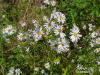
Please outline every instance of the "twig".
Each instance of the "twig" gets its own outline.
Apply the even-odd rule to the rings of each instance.
[[[0,65],[2,69],[3,75],[6,75],[4,73],[4,69],[2,65],[0,63]]]

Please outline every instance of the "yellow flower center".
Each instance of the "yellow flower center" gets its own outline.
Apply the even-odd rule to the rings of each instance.
[[[35,23],[36,24],[38,24],[37,20]]]
[[[11,32],[12,30],[13,29],[9,29],[8,32]]]
[[[9,27],[12,27],[12,25],[9,25]]]
[[[6,32],[6,29],[3,29],[4,32]]]
[[[49,43],[50,45],[50,41],[46,41]]]
[[[61,31],[61,29],[58,29],[59,34]]]
[[[64,46],[64,44],[61,45]]]
[[[49,23],[48,26],[51,27],[51,23]]]
[[[39,31],[36,33],[39,35],[41,35],[41,32]]]
[[[76,33],[73,34],[75,35],[73,36],[78,37],[78,34]]]
[[[97,48],[96,51],[99,52],[100,52],[100,48]]]
[[[25,36],[23,34],[19,36],[22,38]]]
[[[98,40],[98,43],[100,43],[100,40]]]
[[[48,65],[50,64],[46,64],[46,67],[50,66]]]
[[[60,20],[64,20],[64,17],[60,16]]]

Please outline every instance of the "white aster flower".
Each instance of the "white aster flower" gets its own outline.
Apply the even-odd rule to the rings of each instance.
[[[48,16],[43,16],[43,21],[50,22],[48,18],[46,17]]]
[[[98,34],[97,32],[93,32],[91,35],[91,38],[95,38],[99,35]]]
[[[5,29],[7,30],[7,34],[10,35],[14,34],[15,30],[15,28],[14,30],[12,26],[9,26]]]
[[[23,41],[21,40],[25,39],[25,35],[22,33],[20,33],[17,35],[18,39],[18,40]]]
[[[54,64],[59,64],[60,63],[60,59],[55,59],[54,62]]]
[[[16,31],[12,26],[13,25],[8,25],[7,28],[3,28],[2,31],[3,34],[11,35],[14,34],[15,30]]]
[[[50,69],[50,65],[48,61],[47,63],[44,64],[46,65],[44,65],[46,69]]]
[[[44,0],[44,3],[49,5],[50,3],[50,1],[48,0]]]
[[[46,72],[43,70],[41,70],[41,73],[44,74]]]
[[[80,35],[79,33],[80,33],[78,28],[75,24],[71,30],[70,35],[71,35],[70,38],[73,43],[77,43],[81,36],[82,37],[81,33]]]
[[[14,67],[11,67],[9,71],[10,73],[14,73]]]
[[[66,36],[65,33],[61,32],[63,33],[60,33],[60,38],[62,38],[62,39]]]
[[[83,27],[84,31],[86,29],[86,25],[84,25]]]
[[[63,26],[61,25],[57,25],[57,27],[55,27],[54,31],[55,35],[60,35],[61,38],[64,38],[66,36],[64,32],[63,34]]]
[[[97,38],[96,40],[96,44],[99,44],[100,46],[100,38]]]
[[[29,48],[26,47],[26,52],[29,52],[29,49],[31,48],[27,47]]]
[[[69,47],[67,43],[62,43],[58,45],[56,51],[58,52],[56,53],[66,52],[69,50],[68,46]]]
[[[45,9],[47,7],[45,5],[41,5],[41,9]]]
[[[34,69],[35,71],[39,71],[39,67],[35,67]]]
[[[9,73],[6,74],[9,75],[13,75],[15,74]]]
[[[7,28],[3,28],[2,31],[3,34],[6,34],[7,32]]]
[[[69,51],[69,44],[68,39],[67,41],[64,37],[63,39],[60,40],[62,41],[58,40],[58,44],[57,49],[56,48],[57,53],[65,52]]]
[[[16,75],[20,75],[22,72],[18,67],[15,71]]]
[[[84,65],[78,64],[77,67],[78,70],[84,70],[86,69],[82,66]]]
[[[5,18],[7,16],[3,15],[2,14],[2,18]]]
[[[95,40],[91,40],[90,45],[92,47],[94,47],[96,45],[96,41]]]
[[[36,28],[38,30],[34,30],[33,33],[35,40],[36,41],[37,41],[42,38],[43,33],[44,34],[42,30],[42,27],[38,29]]]
[[[91,24],[88,24],[89,28],[89,31],[92,31],[95,26]]]
[[[77,24],[73,24],[73,29],[72,27],[71,32],[79,33],[79,28],[75,25]]]
[[[55,6],[56,5],[56,1],[53,0],[49,2],[52,4],[50,5]]]
[[[51,16],[52,18],[57,19],[57,22],[62,23],[64,23],[66,18],[64,14],[60,12],[56,12],[56,11],[52,13]]]
[[[26,26],[26,22],[24,22],[22,23],[21,24],[22,27]]]
[[[33,22],[34,26],[38,26],[39,24],[40,23],[36,20],[32,20],[32,24]]]
[[[55,24],[56,23],[52,21],[50,22],[49,20],[48,22],[44,24],[44,28],[45,27],[47,31],[50,31],[53,27],[54,29]]]
[[[11,67],[9,71],[10,72],[6,74],[8,75],[14,75],[14,67]]]
[[[56,9],[55,7],[51,14],[50,19],[50,20],[54,18],[56,19],[57,18]]]
[[[100,48],[96,48],[94,52],[99,53],[100,52]]]
[[[100,64],[100,57],[96,59],[98,60],[96,61],[99,66]]]
[[[57,41],[55,40],[56,41],[52,41],[48,42],[50,43],[51,50],[56,48],[54,47],[57,45]]]
[[[64,23],[66,18],[65,15],[60,12],[59,12],[57,16],[58,18],[58,22],[61,23],[59,22]]]

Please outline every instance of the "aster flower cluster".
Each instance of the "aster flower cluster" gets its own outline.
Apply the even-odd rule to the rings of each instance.
[[[7,25],[7,27],[2,29],[3,36],[4,34],[5,36],[14,34],[16,30],[14,28],[12,25]]]
[[[76,69],[77,70],[86,70],[86,68],[80,63],[83,62],[83,63],[86,62],[88,61],[86,60],[84,54],[82,55],[81,56],[82,52],[85,53],[89,53],[99,55],[100,51],[100,32],[95,30],[97,29],[96,28],[94,24],[90,23],[89,22],[86,26],[84,23],[83,27],[79,27],[79,24],[75,23],[73,23],[67,24],[67,17],[64,12],[57,11],[56,5],[56,1],[54,0],[43,0],[44,5],[45,7],[47,6],[48,8],[49,5],[53,7],[55,9],[52,9],[51,14],[47,15],[46,14],[42,16],[42,19],[35,18],[28,22],[28,20],[24,22],[24,21],[19,23],[18,27],[16,27],[12,25],[8,25],[4,27],[2,27],[2,32],[3,38],[10,46],[11,42],[15,43],[11,46],[6,48],[7,47],[3,47],[10,50],[7,51],[12,53],[12,56],[16,57],[16,59],[22,57],[22,59],[18,61],[18,63],[25,60],[25,67],[29,64],[29,68],[36,74],[34,75],[38,74],[49,75],[53,69],[52,66],[58,67],[59,65],[60,64],[64,62],[63,55],[68,60],[65,60],[69,62],[72,64],[77,64]],[[23,72],[19,69],[21,68],[14,69],[14,67],[11,67],[8,72],[7,75],[21,75],[22,73]],[[52,53],[56,53],[55,58],[52,58],[53,61],[50,61],[49,56],[48,58],[50,51],[51,53],[51,58],[54,54]],[[98,64],[96,65],[100,65],[100,58],[97,58],[93,60],[90,62],[94,61]],[[42,63],[38,62],[36,63],[34,62],[39,60],[37,59],[40,58],[43,65],[41,66],[40,64]],[[38,57],[38,55],[41,56],[41,53],[44,52],[43,55],[47,55],[42,59],[42,58],[43,57]],[[40,10],[44,10],[45,9],[42,5],[41,7],[42,9]],[[64,70],[65,73],[68,72],[66,67],[66,69],[65,69]],[[72,68],[68,63],[68,67],[71,69]],[[42,44],[47,46],[43,47],[42,47]],[[78,54],[79,52],[79,56],[74,54]],[[78,63],[75,63],[75,61],[78,61]],[[47,60],[45,61],[44,62],[44,58]],[[46,47],[48,49],[45,51]],[[90,67],[90,70],[93,70],[93,68],[91,69]],[[29,61],[30,61],[30,63],[26,62]],[[30,65],[31,63],[32,65],[31,67]],[[15,39],[12,41],[10,40]],[[9,57],[12,58],[13,60],[13,57]],[[92,51],[92,52],[89,51],[93,50]],[[18,55],[18,56],[16,55],[17,53]],[[63,65],[59,66],[62,67],[62,66]],[[84,33],[81,32],[83,31]],[[14,38],[13,36],[14,34]],[[35,48],[36,46],[36,50]],[[74,58],[75,56],[75,60]],[[34,59],[36,58],[36,60]],[[84,58],[84,62],[83,61]],[[65,67],[64,65],[64,69]],[[85,51],[87,52],[84,52]],[[29,60],[26,60],[27,59]],[[30,60],[31,59],[33,60]],[[40,65],[37,65],[38,64]]]
[[[8,73],[6,74],[9,75],[21,75],[22,72],[19,68],[15,69],[13,68],[15,67],[11,67]]]

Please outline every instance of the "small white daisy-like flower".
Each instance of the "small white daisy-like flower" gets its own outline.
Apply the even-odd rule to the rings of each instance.
[[[86,29],[86,25],[84,25],[83,27],[84,31]]]
[[[65,33],[61,32],[63,33],[60,33],[60,38],[62,38],[62,39],[66,36]]]
[[[58,45],[57,50],[56,48],[57,53],[66,52],[69,50],[68,45],[66,43],[62,43]]]
[[[58,22],[60,23],[64,23],[66,18],[64,14],[60,12],[56,12],[56,11],[52,13],[51,16],[52,18],[57,19]]]
[[[63,26],[61,25],[57,25],[57,27],[55,27],[54,31],[55,35],[60,35],[61,38],[64,38],[66,36],[64,32],[63,34]]]
[[[96,44],[100,44],[100,38],[97,38],[96,40]]]
[[[5,18],[7,16],[3,15],[2,14],[2,18]]]
[[[86,69],[82,66],[84,65],[78,64],[77,67],[78,70],[84,70]]]
[[[89,28],[89,31],[92,31],[95,26],[91,24],[88,24]]]
[[[8,25],[7,28],[3,28],[2,33],[5,34],[10,35],[14,34],[15,30],[16,31],[12,26],[13,25]]]
[[[48,61],[47,63],[44,64],[46,65],[44,65],[46,69],[50,69],[50,65]]]
[[[60,59],[55,59],[54,62],[54,64],[59,64],[60,63]]]
[[[7,28],[3,28],[2,31],[3,34],[6,34],[7,32]]]
[[[50,5],[50,1],[48,0],[47,0],[42,1],[46,4]]]
[[[7,34],[10,35],[14,34],[15,30],[15,28],[14,30],[12,26],[9,26],[5,29],[7,30]]]
[[[57,28],[56,26],[54,32],[55,34],[56,35],[60,34],[63,30],[63,26],[61,25],[57,25]]]
[[[98,34],[97,32],[93,32],[91,35],[91,38],[95,38],[99,35]]]
[[[50,22],[48,18],[46,17],[48,16],[43,16],[43,21]]]
[[[9,75],[13,75],[15,74],[9,73],[6,74]]]
[[[43,70],[41,70],[41,73],[44,74],[46,72]]]
[[[57,53],[65,52],[69,51],[69,44],[68,39],[67,41],[64,37],[62,40],[61,38],[61,42],[58,42],[58,43],[57,50],[56,48]]]
[[[72,27],[71,32],[79,33],[79,28],[75,25],[77,24],[73,24],[73,29]]]
[[[10,74],[14,74],[14,67],[11,67],[9,71]]]
[[[65,15],[60,12],[59,12],[57,16],[58,18],[58,22],[61,23],[59,22],[64,23],[66,18]]]
[[[45,9],[47,7],[45,5],[41,5],[41,9]]]
[[[43,33],[44,34],[42,30],[42,27],[38,29],[36,28],[38,30],[34,30],[33,33],[35,40],[36,41],[37,41],[42,38]]]
[[[27,47],[29,48],[26,47],[26,52],[29,52],[29,49],[31,48]]]
[[[70,38],[73,43],[77,43],[81,36],[82,37],[81,33],[80,35],[79,33],[80,33],[78,28],[75,24],[71,30],[70,35],[71,35]]]
[[[54,49],[57,43],[56,39],[55,41],[50,41],[50,45],[51,49]]]
[[[92,47],[94,47],[96,44],[95,40],[91,40],[90,45]]]
[[[18,40],[22,41],[25,37],[26,36],[22,33],[20,33],[17,35],[18,39]]]
[[[48,22],[44,24],[44,28],[45,27],[47,31],[50,31],[53,27],[54,29],[55,23],[56,22],[51,21],[53,22],[48,21]]]
[[[32,23],[36,26],[40,25],[38,24],[40,23],[36,20],[32,20]]]
[[[56,1],[53,0],[49,2],[52,4],[50,5],[55,6],[56,5]]]
[[[57,18],[56,9],[55,7],[51,14],[50,19],[50,20],[54,18],[55,20]]]
[[[39,67],[35,67],[34,69],[35,71],[39,71]]]
[[[100,58],[98,58],[97,61],[96,61],[99,66],[100,64]]]
[[[100,52],[100,48],[96,48],[94,52],[99,53]]]
[[[16,75],[20,75],[22,72],[18,67],[15,71]]]
[[[22,27],[26,26],[26,22],[24,22],[22,23],[21,24]]]

